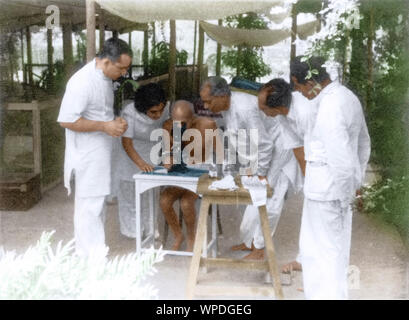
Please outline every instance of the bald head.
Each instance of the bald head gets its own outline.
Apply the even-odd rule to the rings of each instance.
[[[171,114],[172,120],[177,121],[189,122],[193,119],[194,115],[194,109],[193,104],[188,101],[184,100],[179,100],[174,103],[174,104],[172,108],[172,112]]]

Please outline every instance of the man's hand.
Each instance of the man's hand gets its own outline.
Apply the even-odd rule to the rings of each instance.
[[[123,118],[119,117],[114,120],[110,121],[104,123],[104,129],[103,131],[107,134],[113,137],[119,137],[127,130],[128,126],[127,122]]]
[[[138,168],[144,172],[153,172],[154,169],[155,168],[144,161],[142,160],[137,162],[137,166],[140,167]]]
[[[259,180],[266,180],[266,176],[258,176]]]

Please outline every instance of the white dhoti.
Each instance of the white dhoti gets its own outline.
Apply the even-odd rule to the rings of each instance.
[[[305,198],[304,203],[300,237],[300,249],[303,272],[303,281],[305,296],[308,299],[348,299],[348,290],[347,275],[349,263],[349,257],[351,238],[352,216],[352,212],[351,208],[342,210],[339,201],[316,201]]]
[[[241,225],[240,226],[240,231],[242,242],[249,248],[251,248],[253,242],[255,248],[260,249],[264,248],[264,237],[262,231],[258,208],[252,205],[248,205],[245,210]],[[285,174],[280,174],[275,185],[273,195],[271,198],[267,198],[266,208],[271,232],[271,236],[273,236],[279,221],[287,192],[289,187],[290,181]]]
[[[105,234],[104,230],[106,206],[105,205],[105,196],[91,197],[82,197],[75,195],[74,223],[75,245],[77,255],[85,258],[95,251],[106,250],[105,241]]]
[[[118,212],[119,216],[120,230],[121,234],[131,238],[136,238],[136,218],[135,195],[135,182],[131,181],[121,180],[119,184],[118,201]],[[149,203],[147,193],[142,193],[140,202],[141,206],[141,234],[144,235],[149,229]]]

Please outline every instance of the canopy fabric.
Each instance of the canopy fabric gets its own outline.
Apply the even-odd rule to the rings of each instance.
[[[287,29],[268,30],[252,29],[253,30],[245,29],[239,29],[219,26],[205,22],[200,22],[200,25],[210,38],[223,45],[228,46],[242,45],[255,46],[271,46],[280,42],[291,36],[291,30]],[[304,39],[308,36],[314,34],[318,23],[316,20],[311,22],[305,23],[297,26],[297,32],[300,38]]]
[[[176,20],[212,20],[221,19],[230,16],[248,12],[265,13],[269,13],[272,7],[284,4],[286,0],[193,0],[95,0],[106,11],[130,21],[148,23],[146,22]]]

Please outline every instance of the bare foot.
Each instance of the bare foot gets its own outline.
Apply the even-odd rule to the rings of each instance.
[[[171,250],[176,251],[178,251],[179,250],[182,243],[184,239],[184,236],[182,235],[175,237],[175,241],[173,245]]]
[[[258,249],[254,248],[251,253],[244,257],[243,259],[248,260],[264,260],[264,248],[262,249]]]
[[[285,273],[291,273],[293,271],[302,271],[302,265],[296,261],[293,261],[287,264],[282,267],[282,272]]]
[[[252,249],[247,247],[243,242],[242,244],[236,245],[231,247],[231,250],[234,251],[251,251]]]

